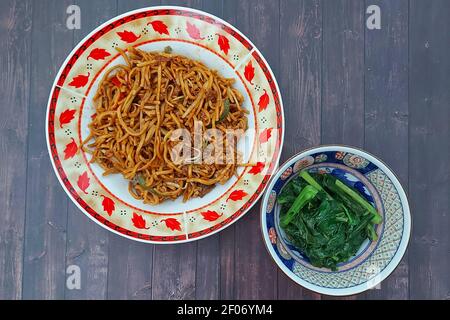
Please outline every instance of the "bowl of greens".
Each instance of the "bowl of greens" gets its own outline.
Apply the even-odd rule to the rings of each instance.
[[[262,201],[261,210],[261,227],[264,240],[269,252],[279,267],[294,281],[307,288],[323,294],[334,295],[346,295],[355,294],[376,286],[392,272],[400,261],[406,249],[410,237],[411,220],[407,198],[402,186],[394,174],[381,160],[362,150],[345,146],[324,146],[307,150],[294,156],[284,163],[271,178]]]

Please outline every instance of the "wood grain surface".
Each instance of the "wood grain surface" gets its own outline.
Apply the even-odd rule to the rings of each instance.
[[[45,142],[45,115],[49,91],[59,67],[73,47],[94,28],[110,18],[133,9],[159,4],[182,5],[203,10],[226,20],[243,32],[262,52],[277,78],[283,98],[286,127],[282,161],[308,147],[337,143],[361,147],[383,159],[395,172],[408,194],[413,220],[413,230],[408,251],[393,274],[375,289],[345,299],[450,299],[450,132],[450,0],[390,0],[191,0],[185,1],[111,0],[2,0],[0,4],[0,136],[0,299],[331,299],[298,286],[280,271],[267,253],[260,233],[258,205],[254,206],[242,219],[222,232],[202,240],[180,245],[149,245],[129,240],[107,231],[82,214],[66,195],[53,172]],[[80,291],[66,288],[66,267],[72,264],[79,265],[82,277]],[[376,3],[381,9],[381,30],[366,29],[366,7]],[[66,8],[73,3],[81,8],[81,30],[69,30],[66,26]]]

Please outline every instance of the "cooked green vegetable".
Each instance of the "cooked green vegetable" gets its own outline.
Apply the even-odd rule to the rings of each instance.
[[[167,46],[164,48],[164,52],[169,54],[172,53],[172,47],[171,46]]]
[[[317,190],[325,192],[325,193],[329,199],[332,199],[332,197],[319,185],[309,173],[305,170],[300,173],[300,176],[311,185],[317,189]]]
[[[366,209],[373,214],[373,218],[372,222],[378,225],[381,221],[381,216],[376,210],[376,209],[360,196],[357,192],[353,190],[349,187],[338,180],[335,181],[336,186],[345,192],[352,198]]]
[[[308,202],[314,198],[318,192],[319,191],[315,188],[311,186],[306,186],[297,197],[294,201],[292,205],[287,212],[283,217],[283,219],[281,219],[280,224],[285,227],[289,224],[292,220]]]
[[[137,182],[141,187],[146,188],[147,188],[146,183],[144,178],[141,174],[137,174],[135,177]]]
[[[330,268],[337,271],[337,264],[344,262],[353,257],[366,239],[375,240],[379,237],[374,229],[383,219],[374,207],[362,197],[358,191],[348,186],[330,174],[311,174],[304,170],[284,187],[277,200],[281,207],[280,214],[280,225],[293,245],[300,249],[314,266]]]
[[[218,123],[226,119],[230,111],[230,102],[228,98],[224,100],[224,108],[222,113],[219,118]]]
[[[304,171],[300,172],[300,176],[307,182],[312,186],[318,190],[321,191],[323,191],[323,189],[314,179],[305,169]]]

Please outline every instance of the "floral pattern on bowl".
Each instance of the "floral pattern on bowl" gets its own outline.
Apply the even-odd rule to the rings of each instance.
[[[303,158],[296,161],[293,167],[293,172],[296,173],[302,169],[314,163],[314,158],[310,156],[307,156]]]
[[[369,163],[370,162],[366,159],[365,159],[362,157],[352,154],[347,154],[343,159],[343,163],[349,167],[358,169],[365,168]]]

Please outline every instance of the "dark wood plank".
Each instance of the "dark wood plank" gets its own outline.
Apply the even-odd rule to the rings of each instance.
[[[365,8],[363,1],[356,0],[348,1],[323,1],[323,56],[322,71],[323,77],[321,123],[322,144],[346,144],[363,148],[364,140],[364,17]]]
[[[220,292],[219,293],[219,298],[225,300],[234,299],[235,277],[235,223],[224,230],[220,232],[219,236],[220,240],[219,250],[220,258],[220,278],[218,283]]]
[[[322,79],[320,70],[322,51],[322,9],[320,1],[311,0],[293,1],[281,1],[280,24],[281,58],[281,77],[279,78],[285,111],[286,129],[282,157],[282,161],[308,147],[319,145],[321,132],[321,85]]]
[[[67,209],[68,198],[59,183],[51,165],[47,150],[45,132],[46,121],[43,121],[46,110],[49,92],[59,68],[72,48],[73,38],[73,31],[66,28],[65,15],[66,8],[70,5],[71,1],[49,1],[33,2],[32,56],[30,104],[29,109],[28,170],[26,201],[27,209],[26,218],[23,285],[23,299],[63,299],[66,279],[65,272]]]
[[[412,0],[410,4],[409,27],[409,37],[410,41],[409,60],[410,77],[409,86],[409,117],[410,121],[409,152],[409,198],[413,220],[413,234],[410,245],[410,261],[409,270],[410,292],[412,299],[450,299],[450,237],[449,229],[450,221],[450,166],[450,110],[449,106],[450,96],[449,84],[450,80],[450,25],[447,20],[450,15],[450,2],[441,0],[429,2]]]
[[[381,9],[381,30],[372,30],[366,29],[365,41],[365,149],[381,158],[396,174],[406,189],[408,182],[408,0],[391,1],[387,0],[380,1],[366,1],[366,7],[373,4],[378,5]],[[360,298],[406,299],[409,297],[408,278],[408,255],[405,256],[401,264],[389,278],[382,282],[379,287],[368,291]]]
[[[195,289],[196,279],[196,268],[197,246],[197,242],[193,242],[180,245],[172,245],[156,246],[154,250],[153,261],[153,273],[152,280],[153,284],[152,295],[153,299],[195,299],[196,295]],[[161,1],[165,5],[178,5],[201,9],[202,4],[200,0],[192,0],[190,1]]]
[[[155,246],[153,262],[152,293],[152,299],[183,300],[194,300],[196,295],[195,291],[196,249],[197,249],[196,242],[172,245],[163,245]]]
[[[1,1],[0,6],[0,45],[2,49],[0,55],[0,73],[1,77],[0,94],[0,111],[2,115],[0,121],[0,161],[1,165],[0,176],[0,299],[20,299],[22,295],[23,245],[25,214],[26,208],[24,198],[26,191],[27,153],[28,115],[27,108],[30,97],[31,33],[31,22],[32,12],[31,1]]]
[[[260,219],[259,206],[255,205],[248,213],[236,223],[235,236],[235,273],[234,277],[235,285],[235,299],[275,299],[277,295],[277,268],[268,254],[262,239],[259,223]],[[278,31],[279,23],[279,2],[273,1],[241,1],[231,2],[227,1],[227,5],[232,5],[236,7],[236,17],[235,26],[251,40],[262,53],[270,65],[276,76],[279,72],[279,49],[280,44]]]
[[[280,75],[278,79],[282,93],[285,116],[285,125],[286,129],[282,157],[282,161],[286,159],[305,148],[320,144],[321,126],[321,87],[322,77],[320,68],[322,52],[322,5],[320,1],[307,0],[301,1],[280,1],[280,26],[279,31],[280,45]],[[320,299],[320,295],[313,293],[290,280],[282,271],[278,269],[278,299]]]
[[[131,1],[127,0],[117,0],[118,2],[118,14],[122,14],[128,11],[129,11],[146,7],[155,6],[157,6],[161,4],[161,0],[135,0]]]
[[[223,14],[224,4],[225,6],[224,0],[216,0],[212,1],[208,0],[202,0],[201,10],[214,15],[220,18],[223,18]],[[230,4],[226,5],[229,6],[229,5]]]
[[[115,234],[109,233],[108,277],[107,299],[151,299],[152,295],[152,273],[153,245],[138,242],[127,239]]]
[[[196,281],[195,285],[196,291],[196,299],[220,299],[220,286],[219,288],[221,270],[220,267],[220,237],[218,233],[214,235],[198,241],[197,245],[196,270]]]
[[[79,266],[81,270],[81,290],[66,290],[65,295],[67,299],[103,299],[107,297],[108,250],[108,240],[109,232],[102,227],[92,221],[86,216],[71,202],[68,209],[67,244],[66,261],[67,265],[75,264]],[[74,30],[74,46],[85,36],[100,24],[115,16],[117,12],[117,5],[116,1],[102,0],[98,0],[94,7],[91,0],[79,0],[75,3],[80,6],[82,19],[81,26],[81,30]]]

